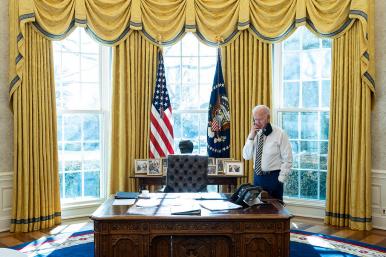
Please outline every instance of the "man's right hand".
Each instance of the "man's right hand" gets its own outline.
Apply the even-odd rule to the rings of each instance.
[[[251,140],[253,140],[255,137],[257,133],[258,129],[254,123],[252,123],[250,132],[248,138]]]

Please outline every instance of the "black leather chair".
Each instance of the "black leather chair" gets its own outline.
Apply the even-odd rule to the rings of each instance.
[[[190,155],[169,155],[168,158],[167,176],[166,181],[166,187],[164,192],[206,192],[207,190],[208,178],[207,174],[208,170],[208,156]]]

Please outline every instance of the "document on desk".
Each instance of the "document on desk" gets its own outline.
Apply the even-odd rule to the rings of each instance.
[[[159,206],[161,201],[160,199],[152,198],[150,199],[140,199],[136,202],[136,206],[139,207],[154,207]]]
[[[201,207],[197,204],[187,204],[183,205],[177,206],[172,206],[170,209],[170,213],[173,215],[200,215],[201,213]]]
[[[113,205],[123,205],[121,206],[129,205],[133,205],[135,203],[136,199],[115,199],[112,204]]]
[[[208,201],[204,201],[200,202],[200,205],[205,208],[212,211],[229,210],[242,208],[242,206],[240,205],[238,205],[228,201],[218,200],[206,200]]]

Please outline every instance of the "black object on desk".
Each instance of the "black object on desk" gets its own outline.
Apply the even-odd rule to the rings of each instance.
[[[137,199],[139,194],[138,192],[117,192],[115,195],[115,199]]]

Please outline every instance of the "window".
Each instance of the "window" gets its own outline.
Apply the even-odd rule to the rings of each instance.
[[[174,149],[178,153],[178,143],[183,139],[188,139],[192,140],[194,147],[193,152],[199,154],[207,154],[207,137],[208,109],[210,97],[215,71],[217,59],[217,49],[200,43],[192,33],[187,33],[185,37],[176,44],[164,49],[164,56],[167,85],[172,105],[174,124]]]
[[[284,129],[288,135],[291,142],[293,153],[293,169],[289,179],[285,186],[285,196],[304,199],[325,200],[326,194],[327,154],[328,149],[329,117],[330,86],[331,74],[331,40],[318,38],[304,27],[298,29],[295,33],[282,43],[275,45],[274,58],[275,65],[274,76],[275,91],[279,93],[274,95],[274,117],[278,125]]]
[[[109,97],[100,97],[109,95],[110,81],[110,53],[108,47],[103,47],[89,37],[83,29],[76,29],[67,39],[54,43],[54,55],[57,115],[59,160],[60,190],[61,198],[63,203],[99,199],[105,195],[105,182],[107,161],[109,112],[107,108],[109,104]]]

